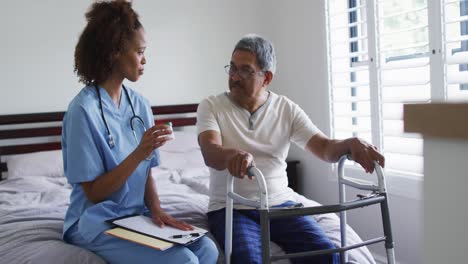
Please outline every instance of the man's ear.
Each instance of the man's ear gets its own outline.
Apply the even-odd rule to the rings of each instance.
[[[266,71],[264,74],[265,78],[264,79],[263,86],[268,86],[271,82],[273,78],[273,73],[270,71]]]

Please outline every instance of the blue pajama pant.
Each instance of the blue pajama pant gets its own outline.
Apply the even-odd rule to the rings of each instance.
[[[270,220],[270,239],[277,244],[287,253],[294,253],[315,250],[330,249],[334,249],[335,247],[317,223],[310,217],[301,216],[299,217],[277,218]],[[261,248],[261,234],[259,214],[258,210],[233,210],[233,228],[232,255],[231,259],[233,264],[262,263]],[[208,219],[211,232],[222,248],[224,249],[225,235],[225,208],[208,213]],[[291,262],[295,264],[304,263],[313,263],[322,264],[339,263],[339,253],[309,257],[297,258],[292,258]],[[281,207],[293,205],[293,202],[287,202],[279,206]]]
[[[76,230],[76,223],[68,233],[67,239],[73,244],[82,247],[91,251],[102,257],[105,261],[112,264],[116,263],[120,264],[131,263],[139,263],[186,264],[215,264],[218,257],[218,251],[214,242],[209,237],[205,236],[187,246],[177,245],[163,251],[158,250],[132,242],[114,237],[103,233],[90,243],[86,242]]]

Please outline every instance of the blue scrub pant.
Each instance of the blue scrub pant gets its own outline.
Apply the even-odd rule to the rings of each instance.
[[[178,264],[183,264],[187,263],[194,264],[202,263],[211,264],[216,263],[218,256],[218,251],[214,242],[206,236],[187,246],[178,245],[162,251],[111,236],[103,233],[90,243],[87,243],[76,230],[76,223],[68,233],[67,239],[73,244],[87,249],[102,257],[105,261],[112,264],[117,263],[158,263],[167,264],[171,263]]]
[[[300,216],[302,217],[275,218],[270,220],[270,239],[277,244],[287,253],[294,253],[315,250],[330,249],[334,249],[335,247],[317,223],[310,217]],[[233,230],[232,253],[231,260],[233,264],[262,263],[261,248],[261,234],[259,214],[257,210],[233,210]],[[209,212],[208,215],[210,230],[215,238],[222,248],[224,248],[225,240],[225,208],[215,211]],[[302,263],[327,264],[334,263],[339,264],[339,253],[311,257],[297,258],[292,258],[291,262],[295,264]],[[289,206],[295,204],[292,202],[287,202],[279,206]]]

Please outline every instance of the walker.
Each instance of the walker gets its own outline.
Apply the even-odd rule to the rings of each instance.
[[[225,260],[226,264],[231,264],[232,242],[232,233],[233,201],[259,210],[261,230],[262,257],[263,263],[268,264],[276,260],[319,255],[340,252],[340,264],[347,264],[347,251],[356,248],[380,242],[385,242],[387,258],[387,263],[391,264],[395,264],[394,245],[392,234],[386,188],[383,170],[377,162],[374,162],[376,175],[378,180],[378,185],[368,182],[355,180],[344,176],[344,164],[347,159],[351,160],[350,155],[344,155],[339,159],[338,166],[339,204],[300,208],[269,208],[268,203],[268,192],[266,182],[263,174],[257,167],[249,167],[247,174],[256,177],[259,187],[260,201],[250,200],[234,192],[233,189],[234,177],[228,177],[227,184],[225,229]],[[341,247],[335,249],[311,251],[278,255],[270,255],[270,219],[275,218],[332,213],[340,212]],[[367,240],[363,242],[352,245],[346,245],[346,212],[345,211],[371,205],[380,203],[382,217],[384,236]],[[359,199],[347,202],[345,199],[345,185],[362,190],[373,191],[367,195],[358,195]]]

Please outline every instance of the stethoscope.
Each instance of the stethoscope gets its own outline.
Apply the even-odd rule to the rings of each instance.
[[[135,122],[139,124],[140,124],[144,131],[148,130],[147,129],[145,123],[141,117],[137,115],[136,114],[134,108],[127,90],[125,86],[123,84],[122,86],[123,90],[131,108],[133,115],[130,119],[130,126],[133,133],[135,142],[138,147],[139,143],[136,133],[135,128]],[[107,132],[108,140],[108,144],[111,149],[115,147],[115,141],[110,131],[108,124],[104,115],[101,96],[99,88],[95,85],[94,84],[95,89],[97,92],[99,101],[101,116],[106,128]],[[150,160],[153,158],[154,154],[146,158],[146,160]]]

